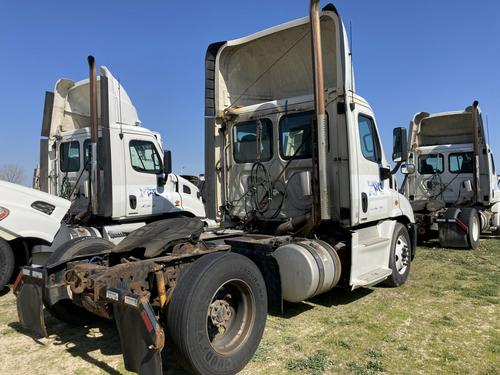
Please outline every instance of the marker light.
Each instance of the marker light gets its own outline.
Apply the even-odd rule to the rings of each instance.
[[[0,207],[0,221],[6,218],[9,214],[9,210],[3,207]]]

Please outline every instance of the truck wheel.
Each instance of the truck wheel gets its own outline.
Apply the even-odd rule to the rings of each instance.
[[[470,248],[474,250],[478,248],[479,244],[481,229],[481,225],[480,218],[476,209],[469,207],[465,208],[462,208],[460,213],[459,218],[468,228],[467,239],[468,244]]]
[[[12,276],[14,270],[15,262],[14,255],[10,246],[8,242],[1,238],[0,239],[0,291],[4,288],[10,280]]]
[[[206,255],[195,261],[182,277],[175,288],[168,310],[167,324],[170,337],[181,357],[180,363],[192,374],[215,375],[235,374],[243,368],[255,353],[263,334],[267,311],[267,294],[264,280],[258,268],[250,259],[236,253],[217,253]]]
[[[392,287],[396,287],[404,284],[408,277],[410,271],[411,261],[411,243],[407,228],[402,223],[396,223],[392,241],[389,262],[389,267],[392,271],[392,274],[385,280],[384,284]]]
[[[110,249],[114,247],[113,243],[105,239],[93,237],[81,237],[70,240],[59,247],[55,251],[47,260],[47,265],[62,261],[69,260],[73,257],[92,253]],[[69,299],[62,299],[53,304],[50,303],[44,299],[44,305],[47,310],[52,316],[61,321],[74,326],[83,326],[92,323],[101,319],[100,317],[76,305]]]

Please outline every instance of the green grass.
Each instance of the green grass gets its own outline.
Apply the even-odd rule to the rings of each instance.
[[[444,249],[436,247],[419,247],[408,282],[400,288],[375,287],[368,290],[356,290],[352,292],[335,290],[305,303],[287,305],[287,318],[269,316],[265,334],[261,344],[266,350],[266,359],[256,358],[243,370],[244,374],[261,374],[311,373],[367,375],[383,374],[465,374],[500,375],[500,311],[499,307],[500,265],[500,239],[484,239],[477,251]],[[315,366],[318,352],[325,353],[326,367]],[[300,347],[300,351],[294,350],[294,345]],[[290,336],[295,343],[290,344]]]
[[[321,374],[332,366],[332,362],[329,358],[329,354],[325,351],[319,350],[307,357],[295,358],[290,359],[287,363],[287,369],[296,372],[305,372],[312,375],[316,375]]]
[[[251,362],[243,369],[242,374],[340,374],[345,375],[412,374],[447,374],[500,375],[500,310],[499,306],[500,266],[500,240],[485,239],[477,251],[452,250],[435,247],[419,247],[407,284],[399,288],[376,287],[351,291],[335,290],[300,304],[286,304],[285,317],[269,316],[263,338]],[[52,328],[50,338],[36,342],[22,333],[17,322],[15,299],[10,293],[0,298],[0,374],[20,373],[111,374],[126,374],[121,356],[118,336],[112,325],[105,325],[88,331],[69,327],[47,316],[47,325]],[[166,374],[185,374],[174,361],[175,355],[169,350]]]

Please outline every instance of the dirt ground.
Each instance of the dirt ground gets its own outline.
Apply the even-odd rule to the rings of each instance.
[[[318,374],[468,374],[491,375],[500,374],[500,319],[499,298],[500,276],[500,240],[484,239],[478,251],[445,250],[431,246],[419,248],[408,281],[403,287],[394,289],[378,287],[353,291],[335,290],[306,302],[287,306],[285,316],[269,316],[264,337],[253,359],[241,373],[246,374],[284,374],[289,373]],[[0,374],[125,374],[117,333],[112,323],[101,323],[97,326],[73,328],[45,314],[49,337],[38,341],[29,337],[17,321],[15,298],[10,291],[4,290],[0,299]],[[165,374],[184,374],[167,349]]]

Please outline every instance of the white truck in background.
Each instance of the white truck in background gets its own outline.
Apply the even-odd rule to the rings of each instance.
[[[441,247],[467,248],[474,249],[478,247],[481,232],[486,230],[497,231],[500,227],[500,193],[499,178],[495,169],[494,157],[485,134],[481,112],[477,100],[472,105],[461,111],[431,114],[424,112],[417,113],[410,124],[408,164],[402,170],[406,177],[402,189],[412,205],[418,226],[418,238],[423,241],[438,236]]]
[[[103,237],[116,244],[132,231],[152,221],[181,216],[205,218],[205,212],[200,190],[188,180],[171,172],[171,153],[164,150],[160,134],[142,127],[135,108],[125,90],[105,66],[100,68],[101,76],[95,79],[97,105],[98,137],[95,169],[99,171],[97,179],[99,186],[93,192],[89,177],[92,168],[90,103],[91,99],[89,79],[77,82],[66,79],[58,79],[53,92],[46,92],[40,146],[40,166],[35,179],[39,191],[0,181],[0,290],[10,280],[15,267],[30,263],[41,266],[58,246],[76,237],[87,236]]]

